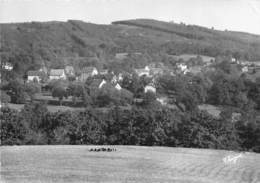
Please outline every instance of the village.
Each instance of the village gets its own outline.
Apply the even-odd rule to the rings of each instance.
[[[131,72],[122,71],[118,72],[111,69],[98,69],[94,66],[84,67],[77,70],[71,65],[67,65],[63,68],[58,69],[50,68],[43,66],[38,70],[29,70],[26,75],[24,83],[32,83],[37,84],[40,88],[33,96],[33,100],[38,101],[44,101],[51,105],[59,107],[61,105],[69,106],[73,107],[76,100],[80,105],[75,106],[82,106],[83,94],[77,94],[76,96],[72,93],[68,91],[72,85],[83,85],[87,83],[90,86],[95,86],[97,90],[95,91],[101,91],[106,86],[110,87],[114,93],[127,93],[128,97],[133,98],[129,101],[140,102],[144,101],[137,94],[133,94],[133,91],[129,92],[129,88],[126,87],[126,81],[122,81],[125,79],[141,78],[146,81],[143,82],[141,87],[144,94],[149,93],[153,93],[157,101],[162,105],[174,106],[169,104],[168,96],[160,92],[158,80],[161,76],[166,75],[172,76],[185,75],[190,76],[203,75],[203,73],[212,72],[216,71],[217,60],[213,57],[194,55],[181,55],[179,56],[173,56],[176,61],[174,67],[170,68],[164,65],[164,63],[158,62],[152,62],[142,68],[133,68]],[[260,63],[258,62],[239,61],[231,57],[229,61],[231,68],[244,77],[253,81],[260,76]],[[53,89],[55,85],[61,85],[64,91],[59,94],[53,94]],[[128,57],[128,53],[118,53],[114,57],[122,61]],[[9,71],[12,71],[13,67],[11,63],[5,63],[2,68]],[[87,95],[91,95],[89,91]],[[61,102],[54,102],[58,100]],[[203,105],[201,108],[205,108]],[[125,103],[121,105],[126,105]]]

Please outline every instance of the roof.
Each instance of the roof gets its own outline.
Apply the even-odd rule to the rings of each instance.
[[[95,67],[84,67],[81,72],[84,73],[89,73],[94,72],[92,71],[97,69]]]
[[[64,69],[51,69],[50,72],[50,76],[59,76],[63,75],[64,71]]]
[[[27,72],[28,77],[29,76],[42,76],[43,74],[43,72],[39,71],[31,71],[33,70]]]
[[[126,53],[116,53],[115,57],[118,59],[122,60],[123,59],[127,58],[128,54],[129,53],[124,52]]]
[[[136,69],[134,70],[138,73],[149,72],[149,70],[143,69]]]
[[[65,70],[74,70],[73,66],[67,66],[66,65]]]

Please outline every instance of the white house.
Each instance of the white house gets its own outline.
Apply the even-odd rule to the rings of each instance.
[[[7,62],[3,63],[2,64],[2,68],[9,71],[13,70],[13,65],[11,63]]]
[[[148,91],[155,93],[156,93],[156,88],[155,87],[151,85],[146,85],[148,86],[145,86],[144,90],[146,94]]]
[[[99,74],[101,75],[105,75],[108,74],[108,69],[101,69],[103,70],[99,70]]]
[[[115,87],[117,90],[121,90],[123,88],[117,83],[115,86]]]
[[[87,80],[88,77],[90,77],[94,76],[98,74],[98,70],[94,67],[86,67],[82,69],[81,74],[79,77],[80,82],[81,81],[83,81]]]
[[[27,76],[28,76],[27,79],[28,82],[34,81],[33,82],[35,81],[40,82],[42,79],[44,73],[40,71],[28,71]]]
[[[104,84],[108,83],[103,79],[101,83],[99,84],[99,88],[102,88]]]
[[[117,79],[118,81],[122,81],[123,79],[123,74],[121,73],[119,73]]]
[[[248,66],[244,66],[244,68],[243,66],[241,70],[243,71],[241,72],[248,72],[249,70],[248,71]]]
[[[160,97],[156,99],[157,101],[161,103],[161,105],[167,105],[168,101],[168,98],[166,97]]]
[[[188,71],[187,65],[186,65],[182,63],[178,64],[177,63],[177,68],[181,70],[185,75]]]
[[[150,69],[147,65],[144,69],[135,69],[136,72],[139,77],[144,76],[150,76]]]
[[[64,69],[51,69],[50,72],[49,79],[51,80],[60,79],[64,79],[65,80],[66,79],[66,75]]]

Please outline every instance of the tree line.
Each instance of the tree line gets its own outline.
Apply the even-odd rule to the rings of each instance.
[[[130,109],[123,109],[118,106],[115,106],[107,111],[100,111],[92,108],[88,108],[84,111],[49,112],[43,103],[27,103],[20,112],[6,107],[1,108],[1,145],[26,145],[55,144],[89,144],[104,145],[108,144],[119,145],[135,145],[185,147],[223,149],[234,150],[242,150],[260,152],[260,124],[259,119],[253,117],[254,113],[243,113],[241,118],[235,122],[231,121],[232,115],[228,111],[221,113],[221,118],[215,118],[205,112],[197,110],[195,111],[182,113],[180,111],[161,106],[154,108],[147,106],[134,106]]]

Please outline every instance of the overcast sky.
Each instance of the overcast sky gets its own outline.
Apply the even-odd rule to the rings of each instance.
[[[166,21],[183,22],[187,24],[194,24],[224,30],[224,29],[247,32],[255,33],[260,35],[260,0],[0,0],[0,22],[17,22],[40,21],[47,21],[56,20],[65,21],[68,19],[75,19],[102,24],[108,24],[116,20],[143,18],[149,18]]]

